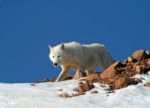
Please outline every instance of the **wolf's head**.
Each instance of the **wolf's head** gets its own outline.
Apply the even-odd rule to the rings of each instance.
[[[49,55],[50,60],[54,63],[53,64],[55,67],[60,65],[63,64],[64,60],[65,62],[65,50],[64,52],[65,47],[64,44],[59,44],[61,45],[58,45],[54,47],[52,47],[49,45],[50,52]]]

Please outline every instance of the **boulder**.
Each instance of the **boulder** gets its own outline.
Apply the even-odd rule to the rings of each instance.
[[[123,64],[122,63],[118,61],[114,63],[105,70],[104,71],[101,75],[102,80],[104,78],[108,78],[114,76],[116,73],[117,72],[116,67],[119,67]]]
[[[131,57],[134,59],[135,59],[139,60],[146,59],[148,56],[145,50],[141,49],[142,50],[138,50],[134,52],[133,53]]]

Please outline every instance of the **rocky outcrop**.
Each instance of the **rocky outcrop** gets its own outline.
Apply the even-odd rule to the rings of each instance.
[[[106,69],[100,74],[101,73],[94,74],[90,74],[85,77],[84,80],[85,81],[92,83],[96,83],[94,82],[106,84],[110,86],[110,90],[114,90],[119,89],[126,87],[130,85],[134,85],[142,82],[142,79],[136,78],[132,78],[137,74],[147,74],[150,69],[150,52],[148,51],[142,50],[138,50],[134,52],[133,53],[130,57],[129,57],[122,63],[119,61],[117,61]],[[89,89],[86,90],[89,91]],[[92,89],[91,87],[90,89]],[[85,90],[84,91],[85,93]]]
[[[94,84],[92,83],[100,83],[104,84],[109,85],[109,89],[107,90],[112,91],[118,89],[120,89],[126,87],[130,85],[134,85],[142,82],[142,78],[136,78],[132,77],[135,76],[137,74],[148,74],[148,73],[150,70],[150,51],[146,51],[142,49],[140,50],[136,50],[138,51],[133,52],[133,54],[126,59],[123,63],[119,61],[117,61],[110,66],[101,73],[102,74],[98,73],[88,74],[88,75],[84,72],[76,72],[76,73],[73,77],[69,76],[65,78],[67,79],[64,80],[72,79],[72,78],[76,80],[76,79],[80,79],[79,83],[76,90],[78,92],[75,96],[81,95],[85,94],[85,92],[90,90],[94,88]],[[40,82],[44,82],[51,81],[51,82],[55,81],[56,78],[51,78],[53,79],[47,79]],[[72,97],[67,94],[65,94],[61,96],[64,97]],[[143,86],[147,86],[150,87],[150,83],[147,83]]]

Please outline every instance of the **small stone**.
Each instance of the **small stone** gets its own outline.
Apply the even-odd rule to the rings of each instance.
[[[148,82],[143,85],[149,87],[150,87],[150,82]]]
[[[56,91],[63,91],[63,89],[59,89]]]
[[[112,91],[108,91],[107,93],[114,93],[115,91],[113,89]]]
[[[65,92],[59,95],[59,96],[63,98],[67,98],[72,96],[68,94],[70,93]]]
[[[32,84],[30,85],[32,86],[36,86],[36,84],[34,83]]]
[[[85,92],[91,90],[93,87],[94,89],[94,87],[93,83],[85,82],[87,83],[80,84],[78,87],[78,92],[82,92],[80,93]]]
[[[93,94],[97,94],[99,92],[95,90],[90,92]]]
[[[135,85],[139,83],[142,83],[142,80],[138,78],[129,78],[128,81],[128,85]]]

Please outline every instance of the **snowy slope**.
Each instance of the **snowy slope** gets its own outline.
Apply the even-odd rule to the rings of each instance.
[[[68,98],[63,98],[59,96],[63,93],[66,92],[70,94],[74,94],[76,93],[75,89],[78,82],[79,81],[72,80],[59,82],[51,83],[44,83],[36,84],[36,86],[30,86],[32,85],[28,83],[20,84],[12,84],[0,83],[0,108],[128,108],[150,108],[150,87],[145,87],[143,86],[145,82],[150,82],[150,75],[138,75],[135,77],[142,77],[144,78],[143,83],[141,83],[137,85],[133,85],[123,89],[117,90],[113,93],[109,93],[105,91],[103,87],[101,87],[101,84],[95,84],[95,88],[85,94],[85,95]],[[95,90],[99,91],[96,95],[90,92]]]

